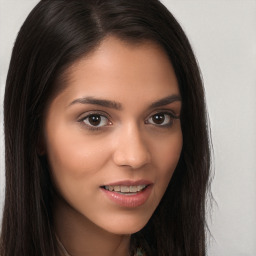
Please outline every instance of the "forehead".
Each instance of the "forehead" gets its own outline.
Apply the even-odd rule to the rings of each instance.
[[[179,94],[179,90],[177,80],[171,63],[165,51],[157,44],[150,41],[146,41],[139,43],[131,43],[122,41],[114,37],[108,37],[102,41],[98,48],[86,56],[77,61],[65,71],[66,83],[66,88],[64,92],[73,98],[87,96],[119,99],[119,101],[126,100],[128,96],[138,100],[144,99],[148,98],[149,101],[153,101],[157,98],[161,98],[171,94]]]

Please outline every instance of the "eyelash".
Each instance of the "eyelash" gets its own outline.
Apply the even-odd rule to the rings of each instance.
[[[92,112],[78,120],[79,124],[80,123],[88,129],[93,131],[97,131],[101,129],[103,129],[107,126],[112,125],[112,123],[109,116],[105,114],[97,112]],[[162,128],[169,128],[173,125],[174,119],[179,119],[179,116],[174,115],[172,112],[164,111],[160,111],[155,113],[145,120],[145,124],[154,125],[157,127]],[[100,117],[100,123],[102,120],[102,116],[105,120],[106,124],[99,126],[95,126],[85,122],[86,118],[87,119],[91,117]],[[168,116],[170,118],[169,123],[162,125],[163,124],[150,123],[150,121],[148,121],[154,117],[159,116],[160,116],[163,115],[165,116],[164,122],[166,120],[166,116]]]
[[[161,111],[156,113],[155,113],[148,118],[146,119],[145,123],[147,124],[151,124],[156,126],[160,128],[169,128],[173,125],[174,119],[179,119],[179,117],[174,115],[172,112],[163,111],[162,113]],[[163,116],[164,114],[164,123],[166,120],[166,116],[168,116],[169,120],[169,122],[165,124],[161,124],[151,123],[148,121],[154,117],[159,116]]]
[[[110,118],[106,113],[94,112],[92,112],[78,120],[79,124],[80,123],[88,129],[94,131],[95,131],[105,128],[105,126],[110,125],[112,125],[112,121],[111,123]],[[106,121],[108,124],[101,126],[95,126],[88,124],[85,123],[85,120],[91,117],[95,117],[96,116],[106,119]]]

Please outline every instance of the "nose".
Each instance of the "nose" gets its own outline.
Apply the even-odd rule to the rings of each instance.
[[[133,169],[137,169],[142,167],[146,165],[151,162],[151,157],[149,145],[143,140],[142,134],[139,129],[136,125],[131,125],[126,127],[120,132],[116,138],[116,145],[115,150],[113,156],[113,160],[117,166],[125,166],[129,167]]]

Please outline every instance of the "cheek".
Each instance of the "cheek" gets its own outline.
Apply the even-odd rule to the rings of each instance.
[[[155,145],[154,155],[156,170],[157,170],[156,175],[157,182],[158,184],[157,189],[161,196],[163,195],[168,185],[177,165],[179,160],[182,148],[183,143],[182,132],[178,131],[175,135],[165,139],[161,144]]]
[[[160,165],[162,163],[164,171],[165,170],[169,170],[172,172],[174,171],[179,160],[182,148],[182,136],[180,132],[179,136],[174,137],[170,139],[169,144],[167,140],[166,143],[162,145],[162,149],[158,151],[159,161]]]
[[[76,209],[80,209],[83,213],[83,208],[86,207],[85,202],[85,198],[93,198],[98,201],[97,192],[99,184],[103,176],[101,171],[104,167],[108,158],[108,152],[103,150],[101,145],[92,141],[83,139],[82,136],[76,137],[74,133],[64,136],[60,131],[48,144],[48,155],[52,179],[55,187],[58,192],[70,205]]]
[[[107,150],[102,147],[102,143],[98,142],[93,138],[89,138],[85,136],[81,136],[81,129],[76,127],[77,128],[70,127],[64,128],[59,125],[56,129],[49,132],[46,140],[47,150],[47,155],[53,180],[58,188],[65,187],[67,188],[75,184],[85,180],[88,181],[88,186],[93,183],[92,181],[94,176],[97,176],[97,172],[102,169],[109,157]]]

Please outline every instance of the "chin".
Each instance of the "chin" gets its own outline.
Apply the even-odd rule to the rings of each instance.
[[[103,228],[110,233],[121,235],[130,235],[139,231],[147,224],[151,216],[147,218],[146,217],[142,218],[136,218],[132,217],[128,218],[123,218],[117,219],[114,221],[110,221],[106,222]]]

